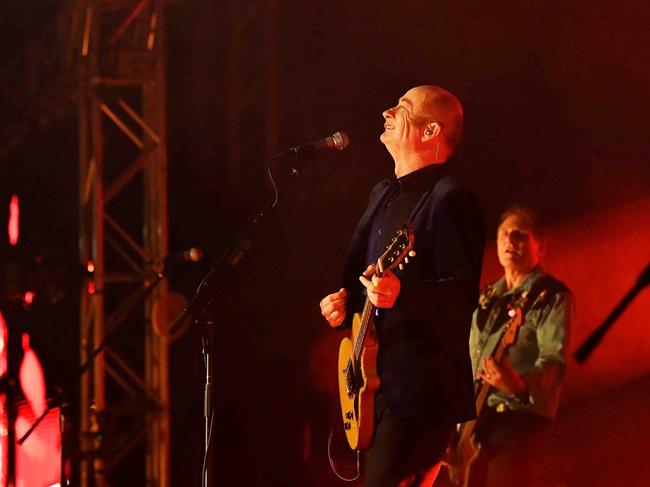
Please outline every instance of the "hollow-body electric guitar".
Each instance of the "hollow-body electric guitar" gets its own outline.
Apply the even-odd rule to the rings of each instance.
[[[491,390],[491,385],[479,380],[475,384],[476,409],[478,420],[469,421],[461,424],[448,447],[444,463],[448,469],[451,485],[455,487],[468,487],[471,466],[479,455],[481,445],[475,438],[476,425],[485,406],[489,394]],[[516,341],[518,330],[523,321],[523,307],[526,299],[524,295],[514,302],[508,311],[509,317],[501,339],[491,356],[499,364],[507,348]]]
[[[343,425],[349,445],[353,450],[365,450],[369,448],[372,439],[374,424],[374,395],[380,384],[376,368],[378,345],[373,323],[376,308],[367,297],[362,312],[354,315],[351,338],[344,338],[340,344],[338,360],[338,374],[339,392]],[[387,271],[408,262],[408,255],[413,256],[414,237],[410,224],[406,223],[396,234],[385,251],[378,260],[375,267],[375,275],[380,277]]]

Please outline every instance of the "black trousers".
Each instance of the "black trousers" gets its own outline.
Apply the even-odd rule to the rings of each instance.
[[[387,406],[381,392],[376,395],[375,412],[375,428],[373,442],[366,455],[366,487],[396,487],[400,481],[409,476],[414,475],[419,478],[442,458],[455,425],[446,423],[437,423],[435,419],[401,418],[395,415]]]
[[[476,433],[477,439],[482,445],[480,453],[472,467],[469,483],[470,487],[486,487],[490,485],[499,485],[504,487],[517,486],[537,485],[534,478],[535,469],[533,468],[536,451],[536,439],[539,434],[548,424],[548,420],[524,410],[508,411],[499,414],[494,408],[486,408],[478,422]]]

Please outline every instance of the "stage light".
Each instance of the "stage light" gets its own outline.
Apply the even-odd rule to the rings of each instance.
[[[18,242],[19,236],[19,200],[17,195],[12,195],[10,202],[9,214],[8,231],[9,241],[12,246],[16,246]]]
[[[35,297],[35,293],[31,291],[28,291],[24,293],[23,298],[23,303],[26,305],[30,305],[32,304]]]

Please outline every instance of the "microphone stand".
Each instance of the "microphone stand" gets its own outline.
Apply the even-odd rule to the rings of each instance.
[[[589,336],[578,349],[575,353],[575,357],[578,362],[582,363],[586,361],[593,351],[598,345],[606,333],[616,320],[629,305],[633,301],[636,296],[642,289],[650,284],[650,262],[639,276],[635,284],[622,299],[600,326],[595,330]]]
[[[76,383],[91,367],[95,359],[104,349],[108,341],[115,333],[119,326],[124,320],[133,310],[138,303],[149,295],[163,279],[164,275],[162,270],[143,282],[138,290],[122,303],[115,311],[113,315],[106,323],[108,332],[104,334],[104,338],[96,348],[92,351],[84,364],[82,364],[69,382],[64,388],[57,388],[56,394],[46,402],[47,407],[18,441],[18,445],[22,445],[45,418],[50,411],[57,407],[61,407],[61,415],[63,415],[63,408],[67,405],[64,401],[64,390],[70,389],[72,384]],[[62,486],[66,485],[66,479],[62,476],[60,482]],[[63,451],[61,453],[62,462],[64,460]],[[64,441],[62,436],[61,443],[63,448]],[[63,466],[61,470],[63,476]]]
[[[251,236],[254,230],[264,218],[268,212],[275,208],[279,200],[280,192],[272,177],[270,163],[267,170],[275,192],[275,198],[263,210],[258,212],[239,234],[231,248],[224,253],[201,281],[190,303],[176,318],[170,326],[169,332],[172,337],[189,316],[193,323],[199,324],[205,321],[207,333],[202,340],[202,355],[206,370],[206,380],[204,386],[204,410],[203,414],[205,426],[204,439],[204,457],[202,469],[202,487],[213,487],[211,463],[209,457],[212,435],[212,428],[215,414],[212,402],[212,367],[213,363],[212,352],[212,341],[214,329],[213,295],[217,285],[214,281],[214,276],[220,273],[227,265],[231,268],[236,268],[241,261],[252,247],[251,242]],[[298,160],[301,149],[299,145],[272,157],[271,161],[291,156]],[[293,163],[288,175],[299,176],[298,164]]]

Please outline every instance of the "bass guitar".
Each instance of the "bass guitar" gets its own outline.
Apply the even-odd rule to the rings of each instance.
[[[353,318],[351,338],[344,338],[339,346],[338,365],[338,376],[339,392],[343,425],[349,445],[353,450],[367,450],[371,443],[374,426],[374,397],[380,383],[376,368],[378,345],[373,323],[376,308],[367,297],[362,312],[355,314]],[[408,262],[408,256],[413,256],[414,237],[410,224],[406,223],[396,234],[385,251],[379,258],[375,266],[375,275],[380,277],[387,271]]]
[[[448,468],[450,484],[456,487],[467,487],[468,485],[471,467],[479,455],[481,444],[476,440],[475,435],[477,420],[473,420],[461,424],[448,446],[445,459],[442,463]],[[517,333],[523,321],[523,308],[526,298],[522,296],[512,304],[508,312],[509,318],[506,324],[501,340],[492,354],[493,359],[499,364],[507,348],[516,341]],[[488,396],[491,391],[491,385],[479,380],[475,384],[476,412],[479,419],[487,401]]]

